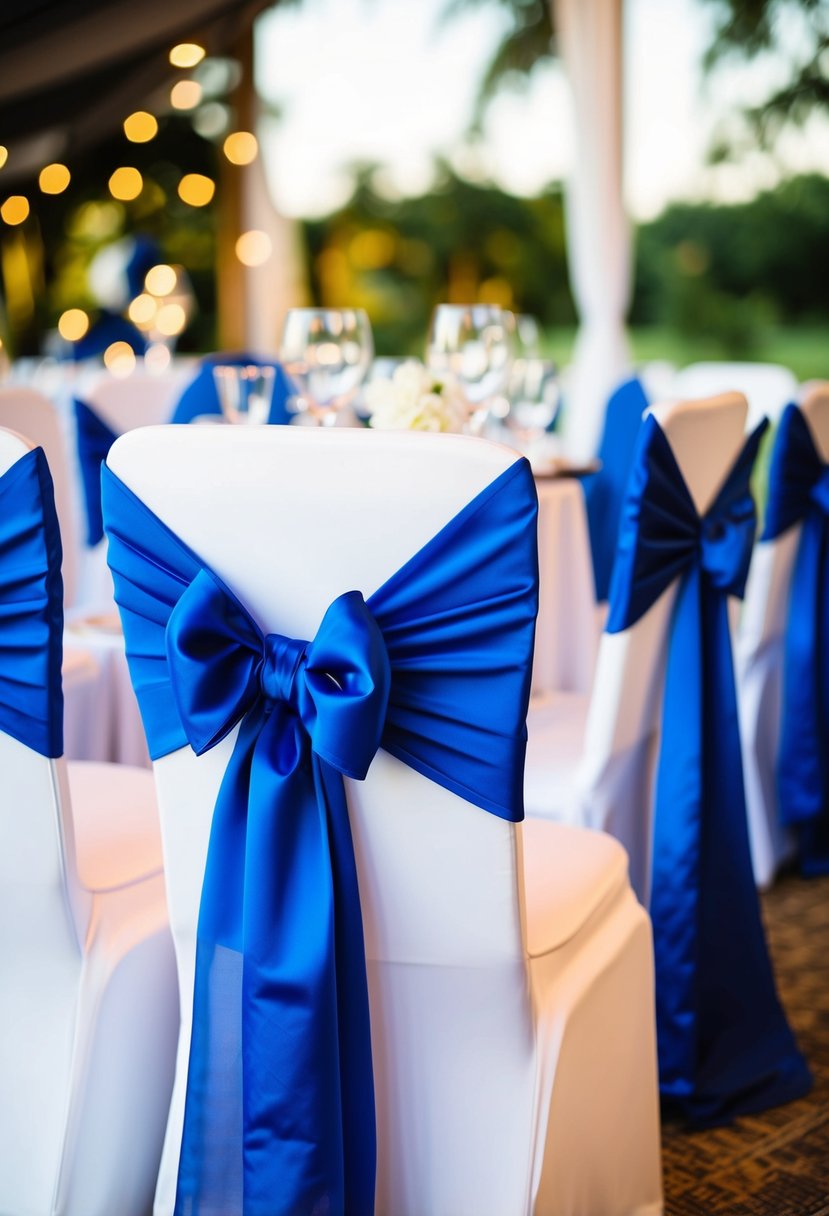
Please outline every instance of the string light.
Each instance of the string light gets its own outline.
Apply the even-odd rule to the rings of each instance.
[[[58,330],[62,338],[67,341],[76,342],[86,334],[89,328],[89,318],[85,311],[77,308],[64,311],[58,320]]]
[[[194,173],[183,176],[179,183],[178,193],[183,202],[195,207],[201,207],[207,205],[213,198],[215,191],[215,184],[209,177],[199,174]]]
[[[157,307],[156,301],[150,294],[141,293],[131,301],[128,310],[129,319],[140,328],[150,326],[155,318]]]
[[[135,167],[120,167],[113,172],[109,179],[109,191],[114,198],[123,201],[130,201],[138,197],[143,188],[143,179],[141,174]]]
[[[125,119],[123,125],[125,136],[130,142],[141,143],[148,142],[154,138],[158,131],[158,122],[153,115],[145,111],[136,111]]]
[[[14,226],[23,223],[29,215],[30,207],[27,197],[20,195],[10,195],[0,207],[0,216],[7,225]]]
[[[248,165],[256,158],[258,151],[258,143],[255,135],[247,131],[237,131],[229,134],[224,141],[223,150],[226,157],[231,163],[238,165]]]
[[[200,103],[202,96],[202,88],[198,82],[191,80],[181,80],[174,85],[170,94],[170,101],[173,108],[185,111],[195,109]]]
[[[160,264],[150,268],[145,277],[145,288],[152,296],[162,297],[171,293],[175,288],[177,279],[176,272],[173,267],[165,264]]]
[[[272,250],[271,240],[267,234],[260,230],[250,230],[241,234],[236,242],[235,248],[237,257],[242,264],[249,267],[256,267],[264,264],[270,257]]]
[[[191,68],[197,65],[205,56],[205,49],[197,43],[181,43],[173,47],[169,54],[170,63],[174,66],[180,68]]]
[[[44,167],[39,174],[39,185],[42,192],[46,194],[55,195],[62,193],[69,185],[71,178],[69,169],[61,163],[53,163]]]

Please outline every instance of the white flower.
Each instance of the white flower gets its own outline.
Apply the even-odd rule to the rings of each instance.
[[[365,388],[364,401],[371,414],[370,425],[377,429],[443,432],[461,432],[467,413],[465,401],[455,382],[446,377],[437,375],[415,362],[407,362],[398,367],[390,380],[375,380]]]

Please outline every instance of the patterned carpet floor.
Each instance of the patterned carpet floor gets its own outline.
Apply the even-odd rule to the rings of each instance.
[[[780,994],[799,1042],[814,1074],[814,1088],[803,1100],[740,1121],[731,1127],[690,1134],[677,1124],[666,1124],[663,1130],[663,1158],[665,1178],[665,1216],[829,1216],[829,878],[807,881],[788,874],[763,898],[763,908]]]

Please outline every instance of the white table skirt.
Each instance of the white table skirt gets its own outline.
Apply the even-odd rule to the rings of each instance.
[[[534,698],[560,691],[589,693],[592,685],[601,626],[597,607],[585,503],[581,482],[577,478],[536,479],[539,502],[538,534],[540,590],[532,689]]]

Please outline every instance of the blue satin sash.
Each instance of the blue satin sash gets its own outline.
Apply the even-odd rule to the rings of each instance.
[[[76,422],[76,443],[82,483],[87,525],[86,534],[87,544],[92,547],[98,544],[103,537],[103,522],[101,506],[101,466],[105,461],[110,448],[118,436],[100,417],[94,410],[78,398],[73,399]]]
[[[766,521],[762,540],[774,540],[796,524],[802,524],[790,589],[784,644],[783,696],[777,775],[780,814],[784,824],[795,827],[799,837],[801,869],[808,875],[829,873],[829,466],[821,460],[805,417],[795,404],[789,404],[782,416],[771,460]]]
[[[654,935],[660,1089],[667,1102],[699,1125],[719,1123],[799,1097],[809,1089],[811,1080],[778,1000],[764,936],[750,858],[727,598],[743,595],[757,522],[749,481],[766,421],[753,432],[709,510],[700,519],[668,441],[653,415],[645,419],[624,509],[611,593],[608,632],[622,631],[637,622],[676,579],[679,585],[670,627],[654,805],[650,909]]]
[[[194,377],[182,392],[173,414],[172,422],[177,424],[188,423],[198,416],[212,414],[221,414],[221,408],[213,376],[213,367],[219,365],[240,365],[272,366],[275,372],[273,396],[269,424],[285,424],[291,421],[286,402],[295,392],[280,363],[273,360],[260,358],[247,352],[214,353],[202,361]]]
[[[312,641],[265,635],[230,589],[104,466],[103,501],[109,555],[131,671],[153,759],[189,743],[200,754],[241,723],[215,808],[200,906],[193,1027],[176,1207],[177,1216],[230,1212],[251,1216],[362,1216],[373,1211],[375,1163],[373,1084],[362,919],[342,775],[363,779],[379,745],[423,775],[495,815],[514,821],[523,818],[522,783],[537,595],[536,494],[528,464],[520,460],[503,473],[367,600],[354,589],[333,600]]]
[[[606,409],[602,436],[598,454],[601,461],[601,469],[583,480],[597,601],[607,601],[616,550],[622,506],[642,420],[649,403],[641,382],[635,377],[618,386],[609,399]]]
[[[63,588],[61,573],[62,550],[51,476],[42,448],[37,448],[25,454],[0,477],[0,729],[44,756],[57,757],[63,753],[63,703],[62,680]]]

